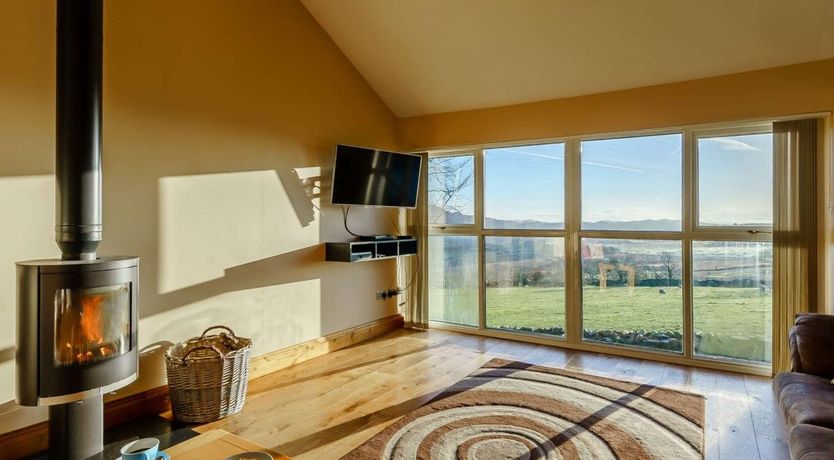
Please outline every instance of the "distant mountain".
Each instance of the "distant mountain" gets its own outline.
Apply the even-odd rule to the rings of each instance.
[[[681,224],[680,220],[664,219],[644,219],[631,221],[620,221],[608,220],[593,222],[583,222],[582,226],[583,230],[612,230],[635,231],[681,231]],[[486,217],[485,222],[486,228],[493,229],[564,229],[564,222],[544,222],[536,220],[511,220],[497,219]],[[470,224],[474,223],[474,216],[457,212],[446,212],[445,217],[445,223],[451,225]],[[441,219],[432,219],[440,216],[436,209],[430,209],[430,221],[436,221]]]
[[[645,220],[625,221],[617,221],[609,220],[593,222],[583,222],[581,227],[585,230],[613,230],[636,231],[682,231],[681,221],[669,219],[643,219]]]
[[[495,229],[564,229],[564,222],[545,222],[534,220],[507,220],[495,219],[487,217],[485,220],[485,224],[486,228]]]

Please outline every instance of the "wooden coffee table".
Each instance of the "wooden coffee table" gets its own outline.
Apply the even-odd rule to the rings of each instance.
[[[165,452],[169,454],[172,460],[222,460],[232,455],[250,451],[267,453],[277,460],[292,460],[291,458],[265,448],[254,443],[222,430],[211,430],[169,448]]]

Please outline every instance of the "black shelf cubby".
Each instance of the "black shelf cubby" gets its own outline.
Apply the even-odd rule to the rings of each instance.
[[[325,243],[326,256],[325,261],[342,262],[361,262],[375,260],[387,259],[402,256],[416,255],[418,246],[416,239],[395,239],[393,240],[365,241],[329,242]]]

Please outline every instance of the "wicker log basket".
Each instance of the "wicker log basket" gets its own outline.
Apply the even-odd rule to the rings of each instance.
[[[250,339],[236,336],[232,330],[225,326],[212,326],[204,331],[202,335],[177,344],[170,347],[165,354],[167,376],[174,418],[180,421],[191,423],[203,423],[219,419],[238,412],[244,405],[247,388],[249,369],[249,359],[252,343]],[[214,335],[207,334],[214,329],[225,329],[228,333],[224,332]]]

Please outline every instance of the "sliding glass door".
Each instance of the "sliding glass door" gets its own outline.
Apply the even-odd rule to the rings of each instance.
[[[680,360],[710,360],[755,365],[771,362],[772,138],[770,123],[712,130],[693,130],[600,138],[574,138],[532,145],[517,145],[435,154],[429,160],[429,307],[431,320],[494,335],[538,336],[542,340],[565,341],[575,347],[599,350],[614,347],[624,352],[669,354]]]

